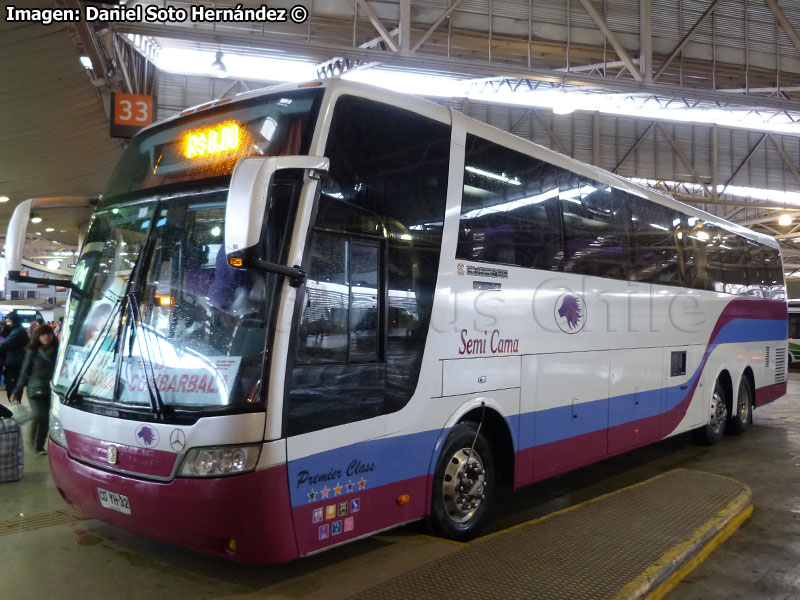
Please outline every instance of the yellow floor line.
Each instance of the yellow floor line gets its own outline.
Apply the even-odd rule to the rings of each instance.
[[[751,515],[754,507],[750,505],[729,523],[713,538],[705,545],[699,553],[676,572],[668,579],[646,596],[646,600],[660,600],[680,582],[685,577],[698,566],[721,544],[737,530]]]

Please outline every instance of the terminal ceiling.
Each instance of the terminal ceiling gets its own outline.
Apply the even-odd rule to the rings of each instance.
[[[1,145],[0,192],[13,200],[0,206],[0,225],[3,229],[13,204],[23,198],[56,195],[98,195],[121,148],[107,135],[107,98],[110,90],[156,93],[162,118],[195,104],[269,84],[269,72],[240,80],[155,71],[142,54],[173,48],[311,60],[322,77],[348,72],[386,69],[457,77],[476,96],[432,99],[547,146],[628,177],[636,177],[714,213],[774,235],[783,243],[788,272],[800,268],[800,212],[790,226],[777,225],[778,216],[795,211],[785,198],[732,195],[734,187],[800,192],[800,67],[800,3],[786,0],[439,0],[425,2],[356,0],[307,0],[310,15],[305,23],[105,23],[40,26],[3,23],[0,62],[11,76],[0,95],[1,117],[14,142]],[[552,89],[587,95],[601,95],[622,107],[661,107],[659,115],[638,116],[583,110],[560,116],[545,108],[524,105],[527,95]],[[679,108],[721,109],[751,118],[736,126],[682,122],[660,117]],[[78,53],[91,57],[94,69],[86,71],[77,60]],[[269,7],[290,7],[298,2],[270,2]],[[127,34],[138,34],[139,53]],[[197,3],[167,1],[180,8]],[[215,7],[236,6],[236,2],[216,2]],[[77,5],[75,0],[61,0],[67,6]]]

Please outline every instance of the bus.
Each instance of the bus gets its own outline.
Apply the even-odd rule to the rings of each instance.
[[[3,315],[4,319],[12,315],[16,315],[19,320],[21,325],[26,329],[30,329],[31,323],[39,319],[44,320],[42,314],[39,310],[26,308],[15,308]]]
[[[793,365],[794,361],[800,360],[800,300],[788,300],[788,356],[789,366]]]
[[[339,80],[280,86],[197,107],[139,132],[129,143],[90,222],[73,280],[53,387],[49,458],[55,484],[66,501],[101,521],[166,542],[239,562],[280,563],[424,518],[437,535],[459,540],[475,538],[489,517],[501,483],[518,488],[692,429],[705,444],[717,443],[726,431],[742,434],[752,423],[752,412],[786,392],[787,313],[781,257],[776,241],[426,100]],[[15,273],[31,204],[20,204],[11,220],[6,255]]]

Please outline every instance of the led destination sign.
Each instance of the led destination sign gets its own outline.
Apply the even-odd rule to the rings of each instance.
[[[184,136],[182,147],[184,156],[189,159],[208,157],[214,155],[220,155],[235,151],[240,147],[240,127],[238,123],[233,121],[226,121],[220,124],[210,127],[188,131]]]

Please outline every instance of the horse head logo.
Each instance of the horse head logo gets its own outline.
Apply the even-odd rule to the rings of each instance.
[[[586,320],[586,315],[585,304],[580,295],[571,293],[565,293],[560,296],[556,303],[556,312],[557,316],[556,321],[560,329],[566,333],[576,333],[582,329]]]
[[[136,432],[137,442],[145,447],[152,447],[158,444],[159,438],[157,431],[153,428],[146,425],[141,425]]]

